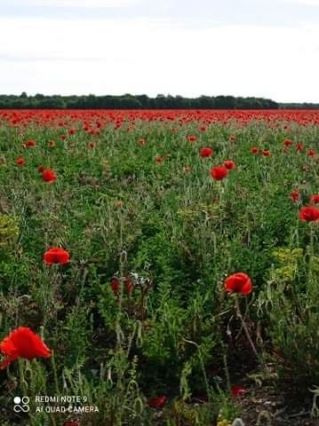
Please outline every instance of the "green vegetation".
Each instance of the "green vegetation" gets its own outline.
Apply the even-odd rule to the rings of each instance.
[[[2,123],[0,130],[0,303],[1,341],[14,327],[27,326],[39,333],[55,355],[49,359],[17,360],[1,373],[1,425],[59,425],[77,415],[36,413],[34,399],[29,414],[12,412],[12,398],[17,395],[77,395],[98,407],[99,412],[81,415],[81,425],[215,425],[220,412],[230,421],[240,414],[240,408],[229,390],[251,373],[268,380],[270,375],[276,386],[286,388],[296,385],[299,393],[309,393],[309,387],[319,386],[318,296],[319,262],[318,224],[302,222],[298,217],[299,208],[309,202],[309,196],[319,192],[317,155],[306,155],[319,139],[319,127],[279,124],[272,127],[261,121],[241,126],[232,121],[207,125],[206,131],[198,132],[198,122],[137,122],[133,126],[129,122],[116,129],[111,125],[105,126],[97,137],[86,133],[77,122],[68,124],[77,131],[70,135],[64,127],[49,128],[33,124],[18,128]],[[250,275],[254,291],[247,297],[225,294],[223,282],[227,276],[240,271]],[[65,265],[45,265],[42,256],[49,247],[62,247],[70,253],[71,261]],[[236,166],[222,182],[213,180],[209,172],[211,167],[222,164],[225,160],[233,160]],[[58,177],[53,183],[44,182],[38,170],[39,165],[53,169]],[[258,353],[256,357],[249,343],[238,314],[238,306]],[[159,409],[150,407],[150,398],[166,395],[168,401]],[[287,138],[305,145],[303,152],[296,151],[295,144],[283,150],[283,141]],[[211,158],[200,158],[199,148],[211,146],[215,152]],[[295,189],[300,190],[300,200],[293,203],[288,194]],[[252,154],[251,147],[270,150],[271,155]],[[36,142],[35,146],[22,148],[29,138]],[[25,165],[16,165],[16,158],[23,156]],[[188,141],[187,135],[197,135],[194,144]],[[118,287],[111,282],[115,276]]]
[[[181,96],[161,95],[161,94],[154,98],[149,97],[146,95],[135,95],[127,94],[119,96],[108,95],[98,96],[92,94],[88,95],[79,95],[69,96],[36,94],[35,96],[28,96],[24,91],[20,96],[12,95],[0,95],[0,109],[24,109],[48,109],[52,108],[57,109],[156,109],[274,109],[278,108],[278,104],[271,100],[262,98],[250,97],[216,96],[201,96],[197,98],[186,98]]]

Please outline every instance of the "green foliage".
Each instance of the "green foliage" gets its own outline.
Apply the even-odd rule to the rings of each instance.
[[[79,96],[65,96],[53,95],[53,96],[38,94],[34,96],[28,96],[24,91],[20,96],[12,95],[0,95],[0,108],[29,109],[37,108],[44,109],[63,109],[67,108],[76,109],[105,109],[109,108],[114,109],[187,109],[207,109],[211,108],[220,109],[257,109],[278,108],[278,104],[270,99],[247,97],[219,96],[215,97],[207,96],[203,96],[196,98],[185,98],[181,96],[167,96],[159,94],[154,98],[150,98],[146,95],[135,95],[127,94],[119,96],[106,95],[98,96],[92,94]]]
[[[2,214],[0,214],[0,249],[8,248],[11,245],[15,243],[19,235],[19,222],[17,218],[16,217]]]

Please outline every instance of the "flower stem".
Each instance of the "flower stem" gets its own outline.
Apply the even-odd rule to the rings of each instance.
[[[238,297],[239,296],[235,295],[235,305],[237,317],[239,318],[242,324],[243,330],[244,330],[249,343],[252,349],[252,350],[257,358],[260,359],[259,355],[253,342],[249,333],[247,326],[241,313]]]
[[[27,383],[24,376],[23,361],[24,360],[19,359],[18,361],[19,379],[21,390],[23,394],[23,396],[27,396]]]
[[[55,390],[57,395],[61,395],[60,394],[58,379],[57,372],[55,360],[54,353],[52,353],[51,362],[54,376]]]

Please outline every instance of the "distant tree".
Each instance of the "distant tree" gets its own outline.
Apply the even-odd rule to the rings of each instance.
[[[0,108],[40,108],[47,109],[51,108],[64,109],[139,109],[197,109],[242,109],[279,108],[277,103],[268,99],[250,97],[246,98],[220,95],[215,97],[204,95],[197,98],[188,98],[178,95],[176,96],[160,94],[154,98],[148,97],[146,94],[138,95],[125,94],[120,96],[107,95],[97,96],[93,94],[78,96],[75,95],[67,96],[54,95],[50,96],[44,95],[39,93],[33,96],[28,96],[26,92],[22,92],[20,96],[12,95],[0,95]],[[299,108],[301,104],[280,104],[280,108]],[[313,104],[302,104],[304,108],[315,108],[319,105]]]

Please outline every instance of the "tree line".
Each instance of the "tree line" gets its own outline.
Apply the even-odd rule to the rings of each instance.
[[[279,106],[279,108],[284,109],[306,109],[310,110],[319,109],[319,103],[280,103]]]
[[[30,96],[24,91],[21,95],[0,95],[0,109],[103,109],[279,109],[279,104],[273,100],[261,98],[253,97],[215,96],[202,96],[195,98],[191,98],[179,96],[164,95],[160,94],[155,97],[150,97],[146,95],[135,95],[127,94],[119,96],[109,95],[97,96],[92,94],[86,95],[76,95],[68,96],[35,94],[37,95]]]

